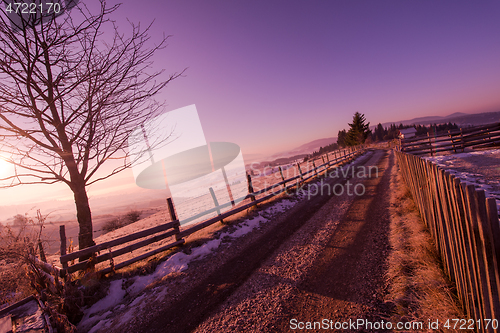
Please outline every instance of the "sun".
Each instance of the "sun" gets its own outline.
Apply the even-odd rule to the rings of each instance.
[[[8,176],[9,175],[12,168],[12,166],[1,157],[0,158],[0,179]]]

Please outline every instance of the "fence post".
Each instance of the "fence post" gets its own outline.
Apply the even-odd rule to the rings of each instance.
[[[65,229],[65,225],[61,225],[60,228],[60,240],[61,244],[60,245],[60,256],[66,255],[66,238]],[[68,266],[67,262],[63,262],[65,263],[62,263],[63,268],[67,268]]]
[[[172,200],[173,199],[169,197],[168,199],[167,197],[167,202],[170,215],[172,222],[177,221],[178,219],[176,215],[175,209]],[[180,229],[179,231],[179,226],[177,226],[173,228],[176,233],[175,236],[176,241],[178,241],[183,238],[179,237]]]
[[[323,165],[326,163],[324,157],[324,155],[321,156],[322,158]],[[328,166],[326,166],[324,170],[328,171],[326,170],[328,170]],[[324,176],[326,177],[327,176],[327,172],[326,171]]]
[[[283,173],[282,167],[280,166],[279,165],[279,169],[282,180],[284,182],[283,184],[283,188],[287,189],[286,188],[286,183]]]
[[[498,297],[498,288],[497,281],[498,273],[497,260],[494,248],[493,232],[489,223],[488,217],[487,215],[486,198],[484,190],[475,190],[473,199],[477,207],[477,220],[483,259],[485,266],[485,273],[488,293],[491,311],[491,318],[500,318],[500,303]]]
[[[221,213],[220,209],[219,204],[214,191],[212,187],[209,187],[209,190],[213,200],[218,215],[221,215]],[[224,223],[223,219],[222,221],[221,219],[221,223]]]
[[[226,184],[226,186],[231,203],[234,208],[235,205],[234,198],[232,192],[231,187],[230,187],[226,172],[224,167],[221,167],[222,174]]]
[[[495,198],[486,198],[486,212],[489,226],[490,230],[490,237],[492,240],[492,251],[494,254],[496,260],[492,261],[495,265],[494,271],[497,288],[497,300],[500,295],[500,274],[499,270],[500,262],[500,230],[498,214]]]
[[[430,147],[431,158],[433,156],[433,152],[432,147],[431,137],[428,131],[427,134]]]
[[[456,153],[456,149],[453,138],[451,134],[451,132],[452,131],[448,130],[449,136],[452,143],[452,148],[453,146],[454,153]]]
[[[303,179],[303,175],[300,167],[300,163],[297,163],[297,165],[300,176],[301,182]]]
[[[314,171],[315,169],[316,177],[318,177],[318,172],[315,165],[314,159],[312,160]]]
[[[38,245],[40,253],[40,258],[43,262],[47,262],[46,258],[42,244],[41,240],[38,240]]]
[[[476,265],[478,288],[478,294],[479,304],[481,311],[481,319],[491,318],[491,309],[488,301],[487,284],[485,273],[485,264],[480,251],[481,251],[478,229],[477,212],[477,207],[473,199],[474,192],[475,190],[474,185],[470,185],[462,184],[466,205],[466,209],[469,226],[472,247]]]
[[[463,153],[464,151],[464,145],[463,132],[461,127],[460,129],[460,133],[461,143],[461,147]]]
[[[475,318],[480,318],[478,305],[476,305],[476,281],[474,265],[472,256],[472,252],[470,249],[470,243],[468,240],[468,232],[466,223],[464,203],[462,202],[460,179],[450,175],[451,183],[450,182],[451,189],[450,194],[452,195],[455,208],[455,214],[456,226],[459,233],[459,239],[461,243],[462,255],[464,266],[465,286],[466,290],[465,297],[463,301],[468,316]]]
[[[247,173],[248,190],[249,195],[251,195],[251,201],[255,201],[256,200],[254,195],[253,194],[254,190],[252,184],[251,175]]]
[[[469,209],[467,205],[467,201],[465,188],[465,184],[461,183],[459,179],[455,179],[455,186],[460,208],[460,212],[462,217],[465,242],[471,267],[470,271],[472,276],[471,285],[473,293],[471,300],[473,305],[473,309],[476,319],[485,318],[480,314],[482,313],[481,296],[480,282],[477,258],[473,241],[474,237],[471,230]]]

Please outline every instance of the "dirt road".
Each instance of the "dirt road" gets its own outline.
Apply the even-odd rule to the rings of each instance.
[[[380,322],[388,318],[385,314],[387,310],[383,304],[383,293],[385,264],[388,252],[389,216],[389,184],[390,170],[394,163],[392,157],[388,164],[385,156],[379,163],[380,177],[369,179],[365,182],[366,192],[363,196],[356,197],[313,266],[304,279],[293,292],[293,301],[286,306],[285,317],[291,319],[277,322],[277,326],[281,332],[290,331],[291,327],[298,327],[297,322],[318,321],[329,319],[321,324],[325,327],[331,327],[333,322],[346,322],[350,320],[365,319],[371,322]],[[358,328],[354,331],[364,331],[365,327],[361,326],[362,330]],[[334,199],[327,204],[334,204]],[[293,319],[297,320],[291,323],[289,321]]]
[[[385,263],[388,252],[389,202],[389,177],[394,165],[394,158],[391,152],[376,150],[368,153],[359,160],[354,177],[350,172],[339,177],[324,178],[317,188],[308,188],[309,197],[303,200],[251,241],[236,249],[225,248],[228,259],[217,265],[216,269],[210,270],[210,259],[196,267],[201,278],[182,293],[171,297],[167,302],[159,301],[146,309],[125,327],[130,331],[153,332],[289,332],[302,327],[306,328],[307,322],[341,322],[360,319],[379,321],[385,319],[387,310],[383,304]],[[342,195],[328,195],[327,189],[344,190]],[[378,175],[374,171],[369,178],[367,171],[369,165],[378,167]],[[353,195],[353,189],[364,190],[363,195]],[[351,196],[346,192],[351,185]]]

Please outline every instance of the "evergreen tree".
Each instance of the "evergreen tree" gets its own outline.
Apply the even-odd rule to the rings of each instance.
[[[345,129],[338,131],[338,136],[337,143],[339,147],[346,147],[345,140],[347,134]]]
[[[375,136],[375,140],[378,141],[382,141],[385,134],[384,131],[384,129],[381,123],[379,123],[375,129],[375,133],[374,131]]]
[[[365,124],[366,120],[364,114],[360,114],[359,112],[356,112],[353,117],[353,122],[349,124],[350,128],[344,140],[345,145],[349,146],[353,146],[358,145],[364,143],[367,138],[371,133],[371,131],[369,128],[369,122]]]

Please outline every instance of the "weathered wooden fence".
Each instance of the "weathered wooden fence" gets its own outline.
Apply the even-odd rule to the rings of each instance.
[[[171,222],[147,229],[71,253],[66,253],[67,246],[64,226],[60,226],[61,252],[60,261],[63,268],[58,268],[60,276],[86,269],[109,259],[110,265],[99,272],[108,273],[171,248],[181,245],[185,242],[183,238],[195,232],[267,200],[298,185],[299,183],[307,181],[314,177],[318,177],[332,166],[344,164],[351,160],[366,149],[362,146],[348,148],[342,151],[327,154],[311,161],[314,167],[303,172],[298,164],[299,175],[285,179],[280,167],[281,181],[258,191],[254,191],[251,176],[247,173],[248,187],[248,193],[245,198],[251,198],[249,202],[224,213],[220,213],[221,209],[230,206],[232,202],[220,204],[216,203],[215,207],[198,214],[182,222],[189,222],[210,213],[217,212],[217,216],[196,224],[184,230],[179,229],[180,225],[171,198],[167,199]],[[115,265],[114,258],[167,238],[174,237],[176,241]],[[80,262],[67,265],[79,258]],[[122,246],[112,252],[111,248]],[[324,162],[317,166],[315,161]],[[108,253],[99,253],[107,249]],[[133,243],[140,239],[144,240]],[[259,194],[264,196],[258,198]]]
[[[427,136],[423,136],[405,139],[401,139],[401,145],[400,150],[414,155],[429,154],[433,155],[440,152],[451,151],[457,152],[462,151],[467,147],[482,148],[500,145],[500,123],[495,123],[487,125],[473,127],[452,131],[448,131],[448,133],[438,134],[427,134]]]
[[[409,187],[426,225],[430,230],[442,259],[446,273],[455,282],[458,295],[469,318],[475,321],[473,326],[479,331],[496,332],[491,321],[487,330],[485,327],[489,320],[497,320],[497,325],[500,318],[500,284],[499,271],[500,245],[500,231],[499,218],[495,198],[486,198],[483,190],[476,190],[473,185],[467,185],[460,180],[436,165],[419,157],[396,151],[397,160],[405,182]]]

